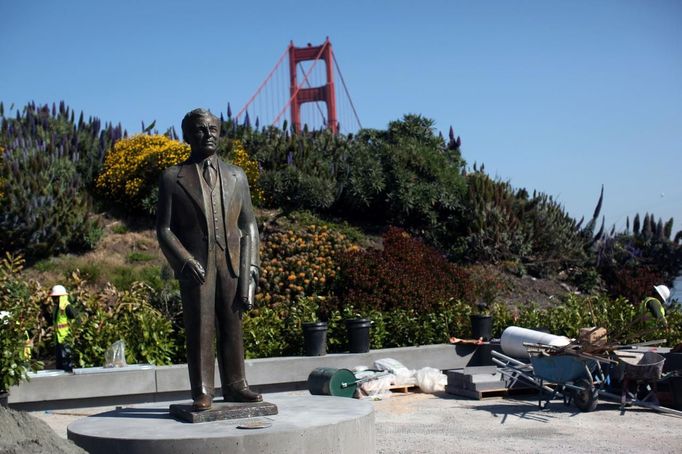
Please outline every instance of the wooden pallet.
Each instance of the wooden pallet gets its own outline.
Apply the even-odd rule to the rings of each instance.
[[[388,389],[392,392],[400,393],[417,392],[419,391],[419,389],[416,385],[412,384],[410,385],[391,385]]]
[[[523,395],[537,393],[537,390],[533,388],[498,388],[482,390],[470,390],[451,386],[447,386],[446,391],[447,393],[480,400],[487,398],[503,397],[513,395]]]

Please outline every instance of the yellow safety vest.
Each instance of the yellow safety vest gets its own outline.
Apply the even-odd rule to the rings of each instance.
[[[22,354],[22,358],[25,359],[30,359],[32,355],[32,342],[28,333],[27,331],[25,334],[26,340],[25,338],[24,348]]]
[[[660,321],[665,325],[667,325],[667,320],[665,314],[665,308],[663,304],[657,298],[653,297],[647,297],[642,303],[642,311],[644,315],[648,312],[652,313],[656,319]]]
[[[62,344],[70,334],[69,321],[66,312],[66,308],[70,305],[68,302],[64,305],[60,300],[60,304],[55,321],[55,331],[58,343]],[[61,298],[67,298],[65,295]]]

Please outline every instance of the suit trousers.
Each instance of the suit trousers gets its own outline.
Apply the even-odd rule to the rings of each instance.
[[[215,345],[218,350],[218,360],[221,382],[224,387],[245,379],[243,340],[241,322],[241,308],[236,300],[237,280],[230,271],[227,264],[226,252],[214,244],[209,250],[205,282],[201,284],[182,278],[180,282],[187,347],[187,360],[193,400],[203,394],[214,396]]]

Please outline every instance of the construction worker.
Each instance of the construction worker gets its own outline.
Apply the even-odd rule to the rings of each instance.
[[[22,358],[24,359],[28,359],[30,360],[32,356],[33,342],[28,332],[29,331],[25,331],[25,336],[24,347],[22,353]]]
[[[75,312],[70,304],[67,292],[64,286],[60,285],[55,285],[52,289],[50,295],[54,305],[54,330],[56,350],[56,368],[69,372],[73,372],[73,365],[72,350],[71,346],[72,340],[69,321],[75,318]]]
[[[663,301],[659,300],[657,297],[651,296],[644,299],[642,303],[642,311],[644,312],[648,311],[654,318],[657,325],[662,325],[667,328],[668,324],[665,314],[665,305],[669,303],[671,293],[668,287],[664,285],[656,285],[654,288]]]

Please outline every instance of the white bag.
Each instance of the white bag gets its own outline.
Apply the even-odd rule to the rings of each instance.
[[[417,385],[421,390],[422,392],[429,393],[433,393],[444,390],[447,383],[447,376],[437,369],[429,367],[425,367],[417,371],[416,375]]]

